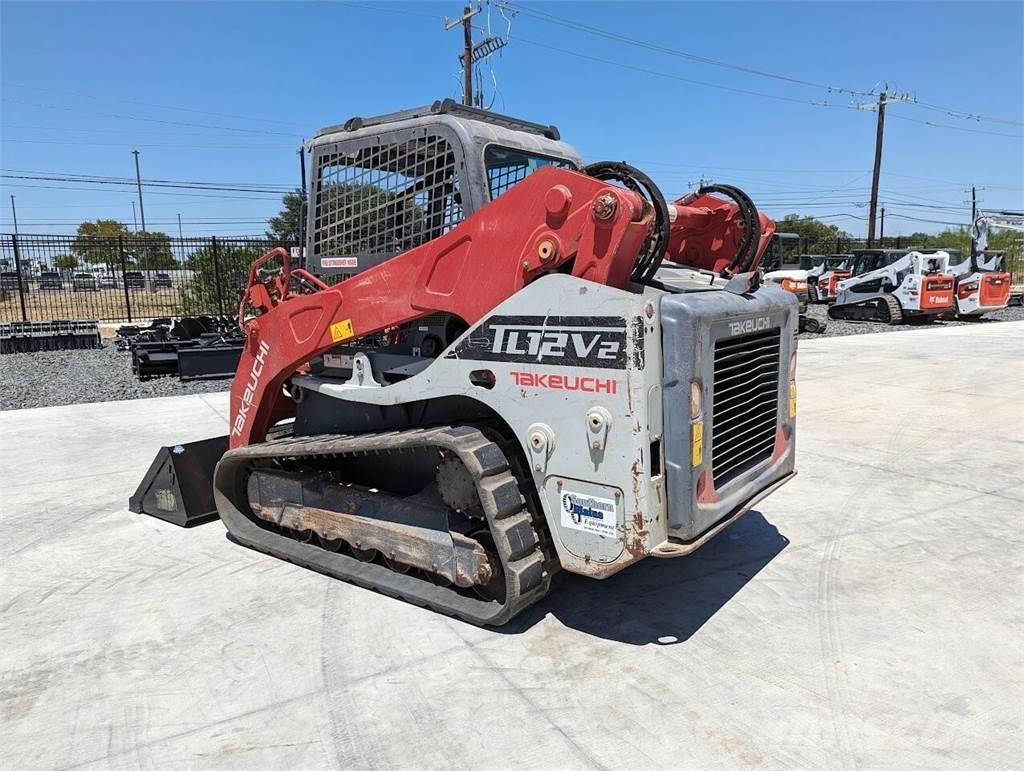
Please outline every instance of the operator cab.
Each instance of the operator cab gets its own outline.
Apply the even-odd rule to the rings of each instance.
[[[846,254],[834,254],[830,255],[799,255],[800,267],[805,270],[811,270],[815,268],[823,268],[826,270],[843,269],[850,259],[850,255]]]
[[[307,252],[313,272],[333,280],[353,275],[445,234],[474,212],[538,169],[550,165],[578,170],[583,165],[581,156],[569,144],[560,141],[559,129],[463,105],[449,99],[426,106],[369,118],[354,117],[343,123],[322,129],[309,144],[313,174],[307,222]]]
[[[910,252],[905,249],[864,249],[852,251],[853,259],[852,275],[856,276],[886,267],[897,261]]]

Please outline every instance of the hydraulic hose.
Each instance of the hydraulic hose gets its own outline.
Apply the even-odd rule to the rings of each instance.
[[[633,281],[643,284],[650,284],[661,265],[668,247],[670,223],[668,205],[658,187],[646,174],[624,162],[604,161],[591,164],[584,168],[584,173],[599,180],[616,182],[644,198],[651,204],[655,214],[655,220],[650,234],[637,258],[631,273]]]
[[[743,237],[733,260],[722,272],[723,277],[729,277],[738,273],[749,272],[753,266],[756,259],[761,237],[761,231],[759,215],[756,207],[751,198],[743,191],[736,186],[721,184],[713,184],[700,188],[697,192],[697,196],[714,193],[719,193],[729,198],[735,202],[742,218],[743,226]]]

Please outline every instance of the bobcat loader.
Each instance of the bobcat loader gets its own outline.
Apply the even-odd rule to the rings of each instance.
[[[849,255],[837,254],[828,256],[818,255],[806,255],[801,257],[802,264],[805,259],[811,264],[807,271],[808,297],[809,302],[814,304],[832,302],[836,298],[838,282],[852,275],[853,256]]]
[[[954,277],[948,270],[949,256],[944,252],[925,254],[915,251],[905,253],[893,250],[866,250],[855,255],[852,277],[839,281],[835,303],[828,310],[829,318],[858,321],[873,321],[891,324],[926,321],[952,309],[954,305]]]
[[[1020,215],[996,214],[981,212],[972,225],[974,244],[970,258],[952,266],[949,272],[955,276],[955,312],[958,317],[969,318],[978,318],[986,313],[1008,307],[1013,276],[1005,270],[1005,253],[985,253],[990,229],[994,227],[1024,231]]]

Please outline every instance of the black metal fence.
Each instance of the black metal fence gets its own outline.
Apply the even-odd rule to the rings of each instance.
[[[0,321],[41,321],[83,319],[130,322],[161,317],[204,314],[231,315],[238,310],[250,263],[273,246],[294,246],[259,238],[154,238],[129,235],[114,237],[92,237],[0,234]]]

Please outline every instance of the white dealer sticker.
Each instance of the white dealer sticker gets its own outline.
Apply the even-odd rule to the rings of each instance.
[[[320,260],[323,268],[354,268],[358,267],[358,258],[354,257],[325,257]]]
[[[561,521],[563,526],[613,538],[616,537],[617,520],[616,503],[612,500],[564,490],[561,494]]]

